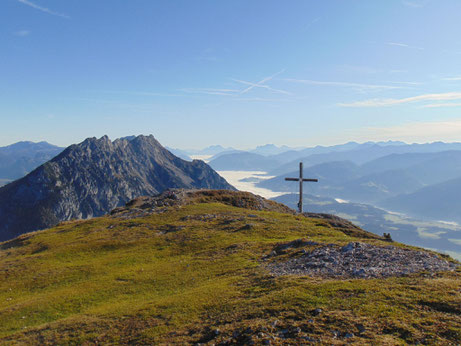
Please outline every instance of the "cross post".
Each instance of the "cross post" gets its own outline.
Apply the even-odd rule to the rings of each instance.
[[[303,182],[318,182],[318,179],[304,179],[303,176],[303,164],[301,161],[299,164],[299,178],[285,178],[286,181],[299,181],[299,201],[298,205],[299,213],[303,213]]]

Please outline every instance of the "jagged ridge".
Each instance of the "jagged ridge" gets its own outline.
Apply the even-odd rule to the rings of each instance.
[[[52,226],[63,220],[84,219],[102,215],[134,198],[144,195],[153,195],[172,187],[183,188],[205,188],[234,189],[226,181],[201,160],[189,162],[176,157],[167,150],[152,136],[139,136],[132,139],[119,139],[112,142],[105,136],[99,139],[89,138],[79,144],[70,146],[59,155],[35,170],[25,177],[0,189],[0,240],[8,239],[23,233]]]

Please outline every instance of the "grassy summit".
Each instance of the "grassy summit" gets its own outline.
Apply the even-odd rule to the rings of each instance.
[[[323,342],[332,344],[345,342],[378,343],[392,345],[402,343],[456,344],[461,339],[461,271],[432,273],[427,271],[400,277],[380,279],[339,279],[297,275],[273,275],[268,268],[268,264],[287,261],[324,244],[346,245],[351,242],[361,242],[384,247],[390,244],[379,237],[354,227],[346,222],[317,219],[296,215],[283,206],[245,193],[226,191],[198,191],[164,196],[160,199],[141,198],[107,216],[85,221],[66,222],[54,228],[24,235],[9,242],[0,243],[0,343],[60,344],[71,343],[251,343],[262,344]],[[284,249],[283,245],[301,238],[301,244],[319,244]],[[393,243],[402,249],[411,247]]]

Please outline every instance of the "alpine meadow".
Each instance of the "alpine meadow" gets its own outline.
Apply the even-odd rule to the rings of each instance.
[[[0,3],[0,246],[0,345],[459,345],[461,337],[461,41],[461,3],[457,0],[296,0],[285,2],[273,0],[233,1],[7,0]]]

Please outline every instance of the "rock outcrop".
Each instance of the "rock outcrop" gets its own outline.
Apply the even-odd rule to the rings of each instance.
[[[242,208],[253,210],[261,210],[295,214],[293,210],[282,204],[272,201],[251,193],[242,191],[217,190],[201,189],[203,190],[168,189],[160,194],[152,196],[142,196],[132,200],[124,206],[115,209],[111,211],[111,215],[118,218],[127,219],[143,217],[153,214],[164,212],[166,207],[182,206],[194,203],[206,202],[209,203],[221,203],[232,206]]]
[[[12,238],[20,234],[53,226],[61,221],[73,219],[84,219],[103,215],[137,197],[145,195],[155,195],[169,188],[192,188],[235,189],[221,177],[203,161],[197,160],[189,162],[176,157],[167,150],[152,136],[142,136],[112,141],[105,136],[99,139],[89,138],[79,144],[70,146],[59,155],[36,169],[26,176],[0,189],[0,241]]]

